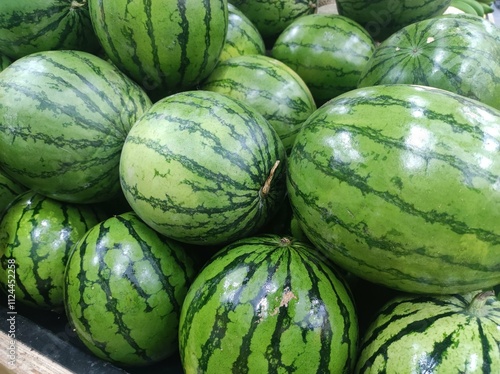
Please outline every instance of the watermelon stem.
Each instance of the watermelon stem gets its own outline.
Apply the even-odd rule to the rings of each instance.
[[[495,297],[495,294],[493,290],[489,290],[487,291],[479,292],[479,293],[475,295],[470,303],[467,308],[467,311],[471,314],[478,317],[484,315],[484,311],[483,309],[487,301],[490,297]]]
[[[273,178],[276,171],[280,163],[280,160],[277,160],[273,166],[269,174],[269,175],[260,191],[261,198],[266,198],[270,191]]]
[[[85,6],[86,2],[86,0],[81,1],[81,2],[74,0],[71,3],[71,9],[79,8]]]

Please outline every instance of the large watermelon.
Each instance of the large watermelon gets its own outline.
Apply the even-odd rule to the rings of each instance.
[[[0,261],[2,269],[0,273],[0,287],[9,294],[14,293],[16,302],[36,308],[63,312],[63,277],[67,261],[73,246],[89,229],[105,218],[104,213],[98,208],[87,205],[78,205],[56,201],[31,191],[27,191],[14,199],[0,219]],[[10,273],[8,269],[11,263],[15,264],[15,273]],[[9,275],[16,275],[10,279]]]
[[[476,16],[465,14],[450,14],[415,23],[400,30],[380,44],[365,67],[358,85],[364,87],[382,84],[393,84],[397,83],[425,85],[445,89],[477,100],[500,109],[500,29],[490,22]]]
[[[402,28],[412,23],[434,17],[443,14],[450,4],[450,0],[376,0],[336,0],[338,13],[354,20],[362,25],[376,40],[380,41]]]
[[[293,210],[308,238],[333,261],[359,277],[397,289],[410,292],[449,293],[472,291],[500,283],[500,157],[500,111],[476,101],[442,90],[422,86],[400,85],[380,85],[351,91],[334,99],[319,109],[306,121],[289,158],[288,190]]]
[[[463,295],[423,296],[411,295],[401,296],[391,300],[382,308],[368,330],[364,335],[355,373],[381,373],[500,373],[500,303],[495,297],[493,292],[474,291]]]
[[[271,50],[271,56],[283,62],[295,70],[308,86],[318,106],[338,95],[356,88],[361,74],[365,67],[375,48],[374,42],[368,33],[357,23],[345,17],[334,14],[321,13],[301,17],[290,24],[278,37]]]
[[[64,301],[67,316],[77,335],[90,350],[99,357],[123,365],[144,365],[159,361],[173,354],[177,349],[177,331],[181,307],[186,293],[194,275],[193,263],[179,243],[159,235],[138,218],[134,213],[129,212],[110,218],[91,228],[75,246],[67,265],[65,275]]]
[[[89,0],[91,18],[98,37],[109,59],[147,90],[151,97],[158,99],[171,93],[193,87],[202,79],[206,77],[215,66],[225,42],[228,22],[227,0],[142,0],[131,2],[127,0],[104,1],[100,0]]]
[[[219,61],[230,59],[228,58],[244,55],[255,54],[266,55],[266,49],[263,38],[255,26],[238,8],[231,4],[228,4],[228,28],[225,41],[224,46],[219,57]]]
[[[267,221],[284,199],[286,158],[285,149],[276,132],[256,110],[241,101],[220,93],[199,90],[182,92],[160,100],[136,122],[125,141],[120,162],[120,174],[122,189],[131,207],[144,221],[163,234],[183,242],[204,245],[229,242],[257,231]]]
[[[16,59],[35,52],[43,51],[68,49],[95,52],[99,49],[99,42],[93,30],[86,0],[1,0],[0,5],[0,53]]]
[[[137,118],[151,105],[151,101],[140,87],[109,63],[90,53],[66,50],[35,53],[15,61],[0,73],[0,168],[13,179],[29,188],[53,198],[65,201],[81,203],[103,201],[115,196],[120,190],[118,169],[121,147],[130,128]]]
[[[265,117],[277,132],[286,149],[290,149],[302,124],[316,108],[316,104],[308,87],[299,75],[285,64],[269,56],[257,55],[235,56],[229,60],[221,61],[214,70],[203,83],[202,89],[208,90],[225,94],[249,104]]]
[[[198,275],[189,290],[182,308],[179,332],[181,362],[186,374],[203,373],[209,374],[232,373],[348,373],[352,371],[357,349],[358,327],[352,298],[343,280],[337,272],[313,254],[314,249],[289,238],[272,235],[246,238],[230,244],[215,255]]]

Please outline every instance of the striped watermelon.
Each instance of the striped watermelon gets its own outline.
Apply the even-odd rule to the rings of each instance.
[[[194,276],[192,263],[178,243],[160,236],[140,220],[134,213],[128,212],[108,219],[91,228],[75,246],[67,264],[64,281],[64,301],[67,316],[76,333],[83,343],[98,357],[123,365],[140,366],[159,361],[173,354],[177,349],[177,331],[181,306],[190,283]]]
[[[429,0],[425,1],[419,0],[379,0],[375,1],[371,0],[336,0],[337,7],[339,14],[348,17],[361,24],[376,40],[381,41],[400,29],[410,24],[437,16],[443,14],[450,4],[451,0]]]
[[[138,1],[120,0],[107,1],[99,0],[89,0],[90,14],[97,35],[105,52],[113,63],[147,90],[151,97],[155,100],[174,92],[184,90],[193,87],[209,74],[215,66],[224,45],[228,24],[227,0],[155,0],[142,0]]]
[[[221,61],[216,68],[204,82],[201,88],[207,90],[222,93],[245,102],[262,114],[278,133],[286,149],[290,149],[302,124],[316,109],[316,104],[309,89],[300,76],[285,64],[273,58],[262,55],[245,55],[234,57],[228,60]]]
[[[437,296],[415,295],[402,296],[389,301],[380,311],[363,338],[355,373],[500,373],[500,302],[495,297],[493,292],[474,291],[469,293],[463,294]]]
[[[78,205],[57,201],[31,191],[26,191],[15,198],[1,217],[0,222],[0,262],[2,266],[0,273],[0,287],[9,294],[12,289],[8,269],[13,260],[15,264],[15,301],[33,308],[63,312],[63,278],[66,264],[73,245],[92,227],[106,217],[99,208],[87,205]]]
[[[359,277],[403,291],[422,293],[458,293],[472,291],[500,283],[500,197],[500,111],[476,101],[442,90],[422,86],[400,85],[381,85],[351,91],[327,103],[307,120],[297,138],[289,160],[287,187],[293,210],[308,238],[333,261]]]
[[[260,33],[255,26],[241,11],[231,4],[228,4],[228,28],[224,45],[218,60],[221,61],[226,60],[232,57],[253,54],[266,55],[266,50],[264,41]]]
[[[298,73],[310,89],[318,106],[338,95],[356,88],[362,71],[365,67],[375,48],[374,41],[360,25],[350,19],[334,14],[320,13],[302,17],[296,20],[281,33],[274,44],[271,52],[271,56],[285,63]]]
[[[241,10],[257,28],[264,39],[273,39],[277,36],[291,23],[295,20],[303,16],[314,13],[317,8],[318,0],[229,0],[229,2]]]
[[[89,53],[66,50],[39,52],[17,60],[0,73],[0,168],[13,179],[33,190],[59,200],[78,203],[86,203],[104,201],[116,195],[120,190],[118,168],[121,147],[130,128],[138,116],[151,106],[151,101],[142,89],[109,63]]]
[[[339,274],[313,254],[313,248],[289,238],[271,235],[243,239],[227,246],[217,253],[197,276],[187,294],[180,316],[179,342],[182,365],[186,374],[200,373],[350,373],[353,367],[357,348],[358,326],[351,295]]]
[[[283,200],[285,192],[285,152],[284,147],[276,132],[258,112],[241,101],[216,92],[198,90],[179,93],[160,100],[136,122],[126,138],[120,162],[120,174],[122,189],[132,209],[149,225],[164,235],[186,243],[205,245],[214,245],[232,241],[256,231],[268,220]]]
[[[26,191],[26,188],[22,185],[18,183],[13,180],[3,172],[0,169],[0,217],[2,213],[7,207],[17,196]]]
[[[86,0],[75,0],[71,1],[65,0],[2,0],[0,4],[0,54],[5,54],[11,58],[16,59],[35,52],[66,49],[87,51],[92,53],[99,50],[99,42],[93,30]]]
[[[425,85],[445,89],[477,100],[500,109],[500,30],[490,22],[476,16],[451,14],[415,23],[400,30],[380,44],[365,68],[360,78],[359,87],[396,83]]]

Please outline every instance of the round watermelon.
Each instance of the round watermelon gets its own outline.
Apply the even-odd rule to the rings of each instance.
[[[179,1],[163,0],[140,0],[132,2],[125,0],[104,1],[100,0],[89,0],[90,14],[94,28],[104,51],[113,63],[142,86],[155,101],[172,93],[193,87],[209,74],[216,65],[224,45],[228,26],[228,17],[227,0],[183,0]]]
[[[463,14],[462,15],[450,14],[411,24],[395,33],[380,44],[365,67],[357,87],[366,87],[381,84],[417,84],[440,88],[466,96],[500,109],[500,29],[488,21],[475,16]]]
[[[63,278],[66,264],[73,246],[89,229],[105,218],[104,213],[98,208],[88,205],[79,205],[57,201],[31,191],[26,191],[14,199],[0,219],[0,262],[4,271],[0,271],[0,287],[9,294],[15,294],[15,301],[33,308],[63,312]],[[10,264],[16,266],[13,273]]]
[[[401,85],[380,85],[351,91],[332,100],[310,116],[299,133],[289,158],[287,188],[294,213],[308,238],[330,259],[353,274],[370,281],[407,292],[446,294],[472,291],[500,283],[500,169],[500,111],[474,100],[446,91],[423,86]]]
[[[363,337],[355,373],[474,373],[500,373],[500,303],[492,291],[473,291],[464,294],[428,296],[406,295],[392,299],[380,310]]]
[[[299,75],[285,64],[271,57],[262,55],[244,55],[221,61],[214,70],[203,83],[201,89],[222,93],[245,102],[262,114],[279,135],[288,152],[291,148],[296,136],[305,120],[315,111],[316,105],[313,97],[308,87]]]
[[[334,268],[329,266],[313,253],[314,249],[293,239],[274,235],[253,236],[230,244],[217,253],[201,271],[190,287],[181,311],[179,334],[180,355],[185,374],[202,373],[349,373],[353,368],[357,348],[358,330],[357,319],[351,295],[343,279]]]
[[[381,41],[400,29],[410,24],[437,16],[443,14],[450,4],[451,0],[434,0],[430,1],[414,0],[336,0],[337,7],[339,14],[352,19],[362,25],[370,34],[376,40]]]
[[[361,74],[365,67],[375,48],[374,41],[366,31],[357,23],[345,17],[334,14],[320,13],[301,17],[293,22],[278,36],[271,50],[271,56],[281,61],[293,69],[302,78],[309,88],[318,106],[338,95],[356,88]]]
[[[37,192],[58,200],[77,203],[89,203],[105,201],[116,196],[120,191],[118,168],[121,149],[127,133],[137,118],[151,106],[151,101],[140,87],[109,63],[94,55],[81,51],[62,50],[34,53],[15,61],[0,73],[0,168],[14,180]]]
[[[76,243],[67,264],[64,281],[64,303],[67,316],[77,335],[87,348],[97,356],[120,365],[133,366],[141,366],[160,361],[177,351],[177,331],[181,306],[190,283],[194,277],[193,263],[179,243],[161,236],[145,224],[133,213],[129,212],[109,218],[93,227]]]
[[[228,28],[224,45],[219,58],[219,62],[226,60],[232,57],[255,54],[264,55],[266,54],[266,49],[263,38],[255,26],[238,8],[231,4],[228,4]]]
[[[260,113],[241,101],[217,92],[198,90],[179,93],[160,100],[136,122],[126,138],[120,161],[120,175],[122,189],[132,209],[148,224],[160,233],[185,243],[204,245],[215,245],[229,242],[251,234],[264,225],[277,209],[284,199],[286,158],[285,149],[276,132]]]
[[[95,53],[100,48],[98,40],[94,32],[89,14],[87,0],[14,0],[16,1],[7,0],[0,2],[0,54],[4,54],[13,59],[17,59],[32,53],[51,50],[80,50]]]

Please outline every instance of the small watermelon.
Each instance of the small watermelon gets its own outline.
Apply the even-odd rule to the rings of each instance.
[[[393,33],[410,24],[437,16],[443,14],[450,4],[451,0],[434,0],[430,1],[414,0],[335,0],[339,14],[347,17],[357,22],[370,33],[371,36],[378,41],[382,41]]]
[[[201,89],[222,93],[245,102],[262,114],[279,135],[287,151],[291,149],[296,136],[302,124],[316,109],[316,104],[308,87],[299,75],[285,64],[271,57],[262,55],[237,56],[225,61],[221,61],[215,69],[204,82]]]
[[[67,316],[77,335],[89,350],[102,359],[126,366],[141,366],[160,361],[177,351],[177,331],[181,306],[190,283],[194,277],[193,263],[179,243],[159,235],[145,224],[134,213],[128,212],[110,218],[91,228],[75,246],[67,264],[64,281],[64,302]]]
[[[140,87],[109,63],[94,55],[80,51],[63,50],[34,53],[17,60],[0,73],[0,168],[14,180],[37,192],[58,200],[77,203],[90,203],[104,201],[116,196],[120,190],[118,168],[121,148],[129,130],[137,118],[151,106],[151,101]]]
[[[399,373],[500,373],[500,302],[496,299],[493,291],[473,291],[465,294],[435,296],[423,295],[410,295],[400,296],[389,301],[380,311],[364,335],[355,371],[356,374]]]
[[[92,24],[90,19],[88,5],[86,0],[2,0],[0,4],[0,54],[4,54],[13,59],[17,59],[32,53],[51,50],[80,50],[92,53],[97,52],[100,47],[99,42],[93,30]]]
[[[253,23],[237,8],[231,4],[228,4],[228,28],[225,43],[219,58],[219,62],[226,60],[232,57],[255,54],[264,55],[266,54],[266,49],[263,38]]]
[[[208,374],[233,373],[349,373],[353,368],[357,349],[358,325],[352,297],[342,277],[331,267],[314,254],[315,249],[292,239],[273,235],[246,238],[228,245],[215,255],[197,276],[189,290],[181,311],[179,334],[180,355],[185,374],[204,373]]]
[[[0,261],[2,268],[0,272],[0,287],[9,294],[15,290],[15,301],[30,307],[58,312],[63,312],[63,278],[66,264],[73,246],[89,229],[105,218],[104,213],[98,208],[88,205],[79,205],[57,201],[31,191],[26,191],[14,199],[0,219]],[[9,264],[15,264],[15,272],[9,272]],[[15,279],[14,285],[11,279]]]
[[[339,266],[364,279],[406,292],[446,294],[467,292],[493,286],[500,283],[500,166],[500,111],[474,100],[443,90],[422,86],[400,85],[380,85],[351,91],[332,100],[310,116],[298,135],[288,161],[288,192],[294,213],[306,235],[314,245]]]
[[[357,23],[345,17],[334,14],[320,13],[301,17],[290,24],[278,37],[271,50],[271,56],[283,62],[294,70],[302,78],[309,88],[318,106],[338,95],[356,88],[361,74],[375,49],[374,41],[366,31]]]
[[[137,121],[126,138],[120,161],[120,175],[122,189],[132,209],[148,224],[162,234],[185,243],[204,245],[216,245],[226,243],[251,234],[263,226],[276,211],[285,196],[285,181],[286,155],[284,147],[276,132],[260,113],[241,101],[217,92],[199,90],[184,92],[172,95],[159,101]]]

